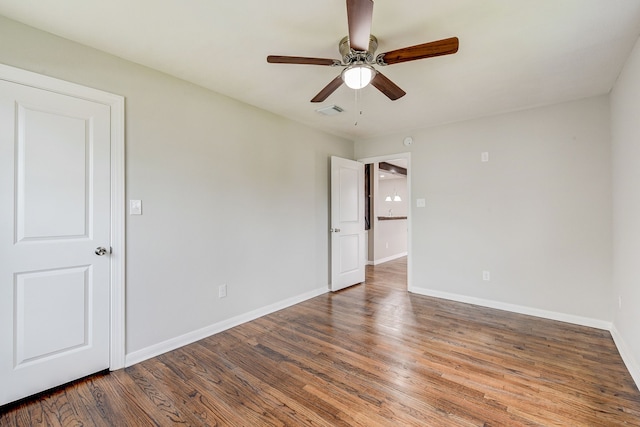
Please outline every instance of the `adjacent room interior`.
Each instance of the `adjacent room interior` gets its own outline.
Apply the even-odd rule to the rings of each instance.
[[[365,227],[367,239],[367,264],[375,265],[394,260],[408,255],[408,218],[407,165],[406,159],[391,159],[386,161],[372,163],[365,166],[365,180],[370,179],[369,190],[365,197],[369,200],[370,213],[365,215]]]

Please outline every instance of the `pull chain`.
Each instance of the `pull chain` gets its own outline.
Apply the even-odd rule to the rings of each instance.
[[[356,89],[358,90],[354,90],[355,94],[354,103],[354,107],[355,117],[354,126],[358,126],[358,118],[362,116],[363,112],[360,108],[361,94],[359,93],[363,90],[361,89]]]

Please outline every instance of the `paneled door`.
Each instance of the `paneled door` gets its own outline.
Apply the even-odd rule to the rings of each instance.
[[[16,83],[0,80],[0,404],[5,404],[87,375],[109,368],[110,300],[110,108],[106,105]]]
[[[364,165],[358,162],[333,156],[331,162],[331,290],[336,291],[358,283],[364,282],[365,276],[365,248],[364,205]]]

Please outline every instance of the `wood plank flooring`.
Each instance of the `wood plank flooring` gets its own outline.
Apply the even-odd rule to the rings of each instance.
[[[406,259],[399,260],[368,268],[366,283],[332,294],[326,294],[120,371],[94,376],[1,410],[0,426],[168,426],[173,425],[218,426],[640,426],[640,394],[625,367],[608,332],[464,304],[406,293]]]

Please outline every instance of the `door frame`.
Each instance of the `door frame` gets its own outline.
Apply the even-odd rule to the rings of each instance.
[[[111,242],[110,269],[110,301],[109,370],[123,369],[125,365],[125,166],[125,152],[124,148],[125,136],[124,97],[62,80],[46,76],[11,66],[0,64],[0,79],[60,94],[83,99],[105,105],[110,108],[110,147],[111,179],[110,183],[111,223],[110,238]]]
[[[357,160],[365,165],[398,159],[405,159],[407,162],[407,198],[409,203],[407,213],[407,291],[412,292],[413,288],[412,279],[412,213],[413,206],[412,201],[411,168],[411,153],[408,152],[363,158]]]

